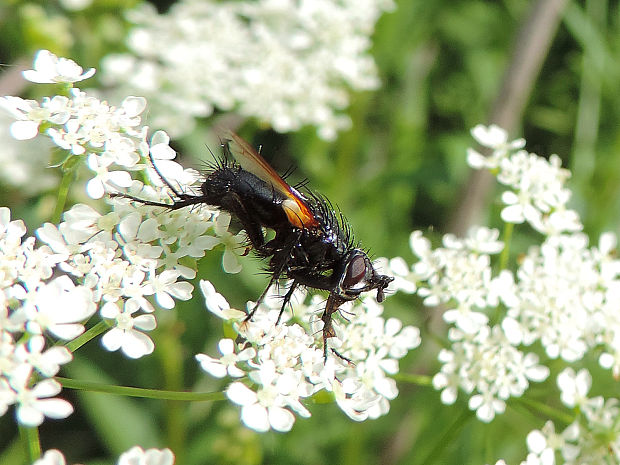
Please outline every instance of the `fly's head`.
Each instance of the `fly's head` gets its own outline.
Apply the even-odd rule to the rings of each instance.
[[[367,254],[362,249],[352,249],[344,256],[337,286],[334,293],[344,300],[355,300],[361,293],[377,289],[377,301],[382,302],[385,296],[384,290],[395,278],[388,276],[379,274],[375,269]]]

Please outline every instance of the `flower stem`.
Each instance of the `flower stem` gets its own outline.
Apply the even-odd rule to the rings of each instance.
[[[392,377],[397,381],[404,382],[421,386],[432,386],[432,377],[423,375],[410,374],[404,373],[397,373]]]
[[[572,423],[575,418],[571,415],[551,406],[547,403],[541,402],[523,397],[515,398],[514,401],[518,402],[529,409],[541,414],[546,418],[554,419],[562,422],[567,425]]]
[[[110,385],[60,377],[53,378],[60,383],[65,388],[121,395],[130,397],[151,398],[156,399],[186,401],[215,401],[224,400],[226,397],[223,392],[196,392],[168,391],[122,386]]]
[[[73,180],[75,170],[70,168],[68,169],[63,169],[63,174],[62,179],[60,185],[58,189],[58,193],[55,208],[51,220],[55,224],[59,223],[66,204],[66,200],[67,200],[69,189]]]
[[[514,228],[514,223],[505,223],[505,227],[503,233],[503,237],[502,239],[504,243],[504,248],[501,253],[499,263],[499,269],[502,270],[506,269],[508,262],[510,251],[510,243],[512,235]]]
[[[28,463],[31,463],[40,458],[41,454],[41,448],[39,438],[39,432],[37,427],[26,427],[19,425],[19,433],[22,440],[25,448],[26,456],[28,459]]]
[[[82,346],[105,331],[111,327],[104,321],[100,321],[81,335],[66,344],[65,347],[72,352],[74,352]]]

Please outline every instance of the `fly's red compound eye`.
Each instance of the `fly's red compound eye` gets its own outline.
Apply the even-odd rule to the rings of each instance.
[[[358,255],[352,259],[347,268],[346,274],[344,279],[342,283],[344,288],[347,289],[352,288],[359,283],[365,278],[367,269],[365,257]]]

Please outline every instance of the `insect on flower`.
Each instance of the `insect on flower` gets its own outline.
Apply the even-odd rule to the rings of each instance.
[[[277,323],[298,285],[330,292],[322,317],[323,325],[324,358],[327,358],[327,339],[336,335],[332,325],[332,316],[343,303],[357,299],[362,292],[377,289],[377,302],[384,300],[384,290],[394,278],[376,272],[366,252],[354,245],[350,228],[342,214],[336,214],[331,204],[326,198],[308,191],[306,197],[287,183],[247,142],[231,131],[226,131],[223,140],[224,157],[218,160],[210,167],[200,188],[202,194],[192,195],[181,192],[169,183],[151,159],[154,169],[176,197],[172,204],[143,200],[120,194],[147,205],[159,206],[175,210],[195,204],[205,204],[216,206],[229,213],[241,223],[256,254],[268,261],[267,270],[271,275],[269,284],[247,316],[246,321],[251,319],[270,288],[282,278],[287,278],[293,282],[284,296]],[[275,231],[275,236],[268,241],[263,228]]]

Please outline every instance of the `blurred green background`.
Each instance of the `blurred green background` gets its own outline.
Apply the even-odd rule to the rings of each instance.
[[[354,124],[331,144],[317,138],[314,127],[283,136],[247,120],[238,132],[258,147],[279,171],[296,165],[292,180],[310,179],[310,187],[327,196],[347,215],[358,239],[377,256],[401,256],[412,262],[407,239],[413,229],[423,229],[434,241],[450,229],[461,230],[469,224],[461,219],[468,185],[472,181],[465,160],[465,149],[473,144],[469,131],[475,124],[493,121],[511,102],[502,85],[511,77],[532,79],[508,117],[512,137],[526,137],[528,149],[544,156],[556,152],[574,175],[569,184],[574,193],[571,206],[579,211],[593,243],[603,230],[618,230],[620,175],[620,11],[618,3],[596,0],[577,2],[549,1],[399,0],[395,11],[384,15],[377,24],[372,51],[383,86],[375,92],[355,94],[348,112]],[[240,426],[238,410],[226,402],[192,404],[123,398],[65,390],[63,394],[73,402],[77,410],[67,421],[46,421],[41,428],[42,448],[61,448],[70,463],[112,463],[112,458],[136,443],[144,447],[170,447],[177,456],[177,464],[485,464],[503,458],[514,464],[526,458],[525,434],[542,426],[546,418],[527,409],[519,401],[509,402],[507,412],[487,425],[478,421],[462,399],[450,407],[442,405],[435,389],[400,381],[400,396],[392,403],[389,415],[355,424],[332,403],[310,405],[311,419],[298,419],[290,434],[259,434]],[[193,301],[179,304],[175,311],[159,315],[155,354],[136,362],[101,349],[96,342],[80,350],[64,376],[116,384],[176,390],[222,390],[226,385],[198,371],[193,355],[198,352],[214,353],[222,333],[220,322],[208,316],[197,294]],[[97,67],[101,56],[124,49],[124,36],[129,27],[121,13],[138,1],[99,0],[84,11],[66,12],[55,2],[0,1],[0,73],[7,74],[15,63],[29,63],[36,49],[48,48],[59,56],[70,57],[86,68]],[[386,301],[386,314],[422,328],[423,344],[401,362],[401,373],[433,375],[437,368],[436,354],[446,337],[438,317],[411,296],[397,295]],[[238,308],[257,296],[267,282],[256,259],[245,257],[243,273],[232,276],[222,274],[219,253],[212,253],[200,263],[199,277],[207,278]],[[55,198],[53,190],[33,197],[10,184],[0,185],[0,205],[10,206],[14,218],[24,218],[31,231],[45,221]],[[208,156],[204,137],[219,114],[200,123],[193,134],[173,143],[187,166],[196,166]],[[11,413],[0,418],[0,464],[21,464],[21,451]],[[475,206],[475,222],[499,227],[496,189]],[[523,252],[527,244],[540,241],[540,236],[517,226],[514,253]],[[526,71],[527,64],[516,59],[525,46],[539,50],[541,67]],[[46,88],[11,88],[1,81],[0,93],[40,98]],[[528,394],[535,398],[554,386],[551,381],[531,388]],[[531,14],[534,8],[556,8],[545,23],[543,13]],[[173,2],[155,2],[162,12]],[[543,37],[528,45],[527,38]],[[78,193],[70,201],[84,201]]]

